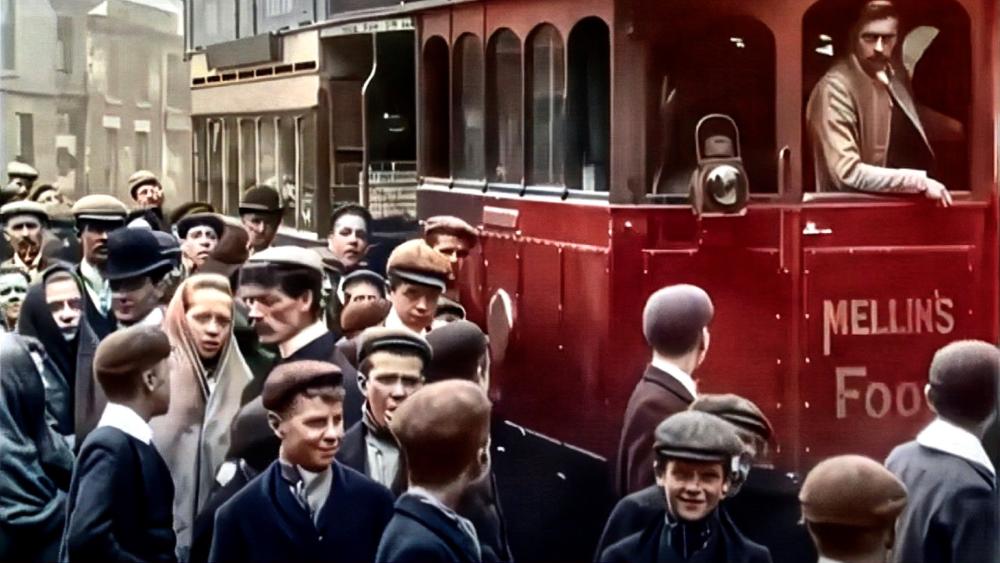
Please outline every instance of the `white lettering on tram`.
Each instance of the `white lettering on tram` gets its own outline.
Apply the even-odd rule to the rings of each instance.
[[[866,366],[841,366],[835,368],[836,388],[836,419],[847,418],[849,405],[854,401],[858,401],[869,418],[880,419],[892,412],[902,417],[910,417],[919,413],[924,403],[924,397],[918,382],[903,382],[891,386],[883,382],[869,380]]]
[[[823,301],[823,354],[828,357],[831,353],[833,336],[853,336],[931,334],[949,334],[955,329],[954,304],[952,298],[936,296],[931,298],[881,299],[844,299]]]

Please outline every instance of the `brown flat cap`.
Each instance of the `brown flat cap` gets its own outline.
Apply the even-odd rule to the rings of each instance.
[[[727,470],[733,470],[732,460],[743,452],[744,446],[733,426],[717,416],[697,411],[685,411],[670,416],[657,426],[654,433],[654,449],[658,454],[670,458],[698,461],[717,461],[722,463]]]
[[[44,226],[49,220],[49,216],[44,206],[34,201],[24,200],[12,202],[0,206],[0,224],[4,223],[9,219],[15,216],[22,215],[34,215]]]
[[[488,340],[484,332],[474,323],[464,320],[458,320],[433,330],[426,336],[433,352],[433,358],[425,370],[426,381],[431,382],[453,379],[475,380],[481,360],[488,348]]]
[[[159,180],[155,174],[148,170],[140,170],[133,173],[128,179],[128,185],[131,197],[137,199],[136,191],[142,186],[148,184],[160,184]]]
[[[38,177],[39,174],[37,170],[29,164],[18,161],[10,161],[7,166],[7,173],[9,177],[21,177],[34,179]]]
[[[238,207],[239,213],[250,213],[252,212],[270,214],[281,212],[283,208],[280,195],[277,190],[270,186],[264,185],[258,185],[248,189],[243,195]]]
[[[112,196],[103,194],[91,194],[80,199],[72,206],[72,212],[77,220],[118,221],[124,222],[128,214],[128,210],[124,203]]]
[[[464,239],[470,248],[474,247],[478,244],[479,234],[477,230],[471,225],[458,217],[441,215],[428,218],[423,222],[424,228],[424,235],[425,241],[430,235],[439,233],[452,235]]]
[[[254,254],[249,258],[248,263],[253,265],[264,264],[280,264],[305,267],[310,268],[321,274],[324,272],[322,261],[319,254],[314,249],[292,246],[273,246]]]
[[[826,459],[813,468],[806,477],[799,495],[803,517],[810,522],[835,524],[862,527],[877,527],[893,523],[907,504],[907,492],[903,483],[879,463],[866,457],[857,455],[844,455]]]
[[[341,328],[345,334],[356,333],[381,324],[385,319],[391,309],[391,303],[385,299],[377,299],[362,301],[353,301],[344,306],[340,319]]]
[[[646,303],[643,314],[643,333],[648,343],[653,349],[673,354],[680,354],[691,350],[698,341],[703,329],[708,326],[714,315],[714,307],[710,298],[704,290],[694,285],[680,284],[662,288],[651,295]]]
[[[407,352],[420,356],[425,366],[430,362],[432,355],[430,346],[425,338],[406,328],[373,327],[366,330],[359,336],[358,353],[358,361],[359,365],[368,357],[376,351],[394,351],[402,353]]]
[[[437,303],[437,308],[435,314],[435,318],[447,315],[453,315],[459,319],[466,319],[467,313],[465,308],[458,302],[449,298],[443,294],[439,296]]]
[[[390,255],[387,266],[387,270],[390,276],[396,276],[408,282],[437,288],[444,291],[452,274],[451,264],[448,257],[432,248],[423,239],[414,239],[405,242],[396,247]]]
[[[265,409],[272,411],[280,410],[290,403],[295,396],[308,388],[325,386],[336,387],[342,386],[343,378],[341,370],[337,365],[331,363],[312,360],[302,360],[280,364],[272,370],[265,381],[262,392],[262,404]]]
[[[689,410],[704,412],[715,415],[736,427],[738,431],[748,432],[756,435],[765,441],[769,441],[773,433],[773,428],[770,422],[760,409],[751,401],[743,397],[733,394],[702,394],[689,406]]]
[[[102,383],[107,377],[128,376],[139,374],[150,369],[170,355],[171,345],[165,333],[159,327],[141,326],[134,326],[113,332],[99,343],[95,353],[93,365],[95,375]]]

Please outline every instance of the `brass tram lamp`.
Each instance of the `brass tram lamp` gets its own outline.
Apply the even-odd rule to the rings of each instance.
[[[714,213],[731,214],[743,212],[749,196],[748,179],[742,160],[739,139],[739,130],[732,118],[722,114],[708,114],[701,119],[695,129],[695,138],[698,164],[692,178],[691,191],[691,200],[696,214]]]

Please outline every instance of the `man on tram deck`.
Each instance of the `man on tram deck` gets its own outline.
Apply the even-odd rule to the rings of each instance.
[[[879,194],[922,194],[944,206],[951,205],[951,196],[943,184],[929,176],[927,168],[934,160],[934,155],[915,103],[907,75],[896,52],[900,18],[891,0],[870,0],[863,7],[850,35],[851,52],[836,62],[813,88],[806,110],[811,141],[813,146],[817,191],[855,191]]]

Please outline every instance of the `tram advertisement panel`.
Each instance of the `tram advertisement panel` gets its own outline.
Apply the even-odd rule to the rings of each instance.
[[[928,366],[935,350],[953,340],[974,336],[978,332],[975,311],[974,247],[957,245],[946,247],[840,247],[808,248],[804,250],[803,289],[805,293],[806,337],[801,383],[801,455],[814,460],[850,451],[883,459],[893,446],[910,439],[931,417],[924,395]]]

